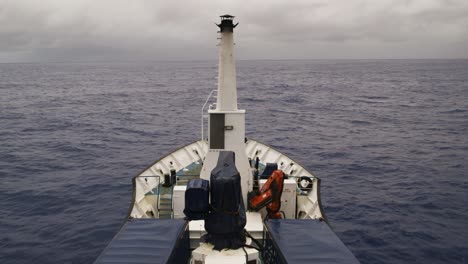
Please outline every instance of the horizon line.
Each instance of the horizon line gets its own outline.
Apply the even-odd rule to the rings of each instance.
[[[0,62],[0,64],[28,64],[51,63],[146,63],[169,62],[206,62],[211,61],[216,63],[217,59],[189,59],[185,60],[181,59],[163,59],[161,60],[82,60],[84,61],[76,60],[60,60],[52,61],[54,60],[46,61],[22,61]],[[468,60],[468,57],[464,58],[321,58],[299,59],[236,59],[236,61],[361,61],[373,61],[396,60]]]

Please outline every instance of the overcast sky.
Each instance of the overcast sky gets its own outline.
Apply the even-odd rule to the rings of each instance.
[[[33,61],[110,61],[133,60],[180,60],[217,59],[217,27],[213,24],[219,20],[219,15],[228,13],[236,16],[235,20],[240,23],[235,32],[236,56],[240,59],[286,59],[387,58],[468,58],[468,0],[269,0],[231,1],[211,0],[207,1],[181,0],[164,1],[160,0],[0,0],[0,62]]]

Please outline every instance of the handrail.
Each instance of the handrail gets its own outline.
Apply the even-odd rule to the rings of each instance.
[[[201,112],[201,140],[204,140],[204,110],[206,106],[211,98],[213,94],[213,93],[217,92],[217,89],[213,89],[209,94],[205,102],[202,107]]]

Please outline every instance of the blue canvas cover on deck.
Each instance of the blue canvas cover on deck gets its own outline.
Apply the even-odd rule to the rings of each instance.
[[[359,262],[351,252],[336,235],[325,222],[311,219],[272,219],[265,222],[267,230],[266,249],[263,256],[266,263],[292,263],[296,264],[309,263],[319,263],[323,264],[327,263],[342,264],[354,264]]]
[[[203,238],[204,242],[208,242],[214,245],[214,250],[221,250],[226,248],[235,249],[242,247],[245,243],[244,228],[246,224],[246,217],[244,204],[242,196],[241,183],[240,175],[235,164],[235,153],[231,151],[221,151],[219,155],[218,162],[215,168],[211,171],[210,180],[211,187],[210,191],[211,197],[211,211],[207,216],[205,220],[205,228],[208,233]]]
[[[187,263],[190,257],[190,244],[187,230],[187,223],[181,219],[129,219],[94,263],[96,264],[113,263],[119,264],[128,263],[139,263],[143,264],[148,263],[154,264],[173,263]]]
[[[185,207],[183,212],[189,220],[197,220],[204,219],[206,215],[209,211],[209,181],[202,179],[192,179],[187,183],[187,187],[185,193]]]

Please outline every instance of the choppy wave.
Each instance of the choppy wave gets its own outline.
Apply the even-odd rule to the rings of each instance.
[[[468,206],[467,150],[468,146],[466,113],[468,108],[468,62],[460,60],[415,61],[409,60],[382,61],[242,61],[238,63],[238,82],[241,107],[247,110],[247,136],[271,144],[301,163],[322,179],[322,198],[325,211],[335,231],[362,263],[468,263]],[[131,199],[131,177],[152,162],[177,147],[197,139],[200,134],[200,109],[209,91],[215,88],[216,62],[179,62],[175,63],[154,63],[0,64],[0,178],[0,263],[91,263],[116,233],[126,215]]]

